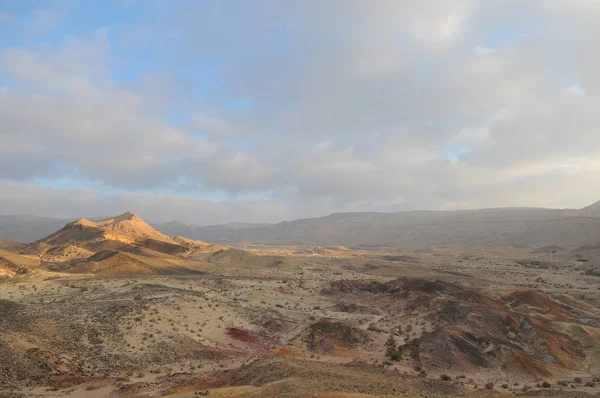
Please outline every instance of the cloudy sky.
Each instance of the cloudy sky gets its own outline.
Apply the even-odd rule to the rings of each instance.
[[[0,0],[0,214],[32,214],[71,217],[109,215],[131,210],[152,221],[182,220],[202,225],[236,221],[272,222],[344,211],[392,211],[422,209],[456,209],[510,206],[581,207],[600,199],[600,0],[244,0],[164,1],[158,0],[66,1]]]

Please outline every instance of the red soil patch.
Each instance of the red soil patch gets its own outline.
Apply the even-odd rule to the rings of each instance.
[[[228,334],[233,338],[244,342],[251,343],[256,342],[257,338],[255,336],[244,330],[236,328],[228,328]]]
[[[499,309],[503,308],[504,304],[496,298],[480,292],[476,289],[465,287],[459,284],[444,281],[436,279],[404,278],[398,278],[398,279],[383,283],[371,280],[343,280],[332,282],[330,287],[322,290],[321,294],[326,295],[335,295],[340,293],[357,295],[374,294],[379,294],[383,293],[392,295],[397,298],[404,299],[419,297],[429,298],[444,297],[448,297],[470,305],[481,305]]]
[[[285,347],[279,347],[275,350],[275,354],[279,356],[286,357],[293,357],[298,355],[296,351],[291,348]]]

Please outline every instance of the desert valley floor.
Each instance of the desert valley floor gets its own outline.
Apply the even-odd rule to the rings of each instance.
[[[101,222],[78,220],[46,238],[28,245],[4,240],[0,248],[0,397],[199,397],[313,397],[594,396],[600,394],[600,277],[595,262],[600,246],[569,248],[561,246],[476,248],[448,245],[409,251],[384,249],[352,250],[345,247],[252,247],[245,250],[163,235],[131,213]]]

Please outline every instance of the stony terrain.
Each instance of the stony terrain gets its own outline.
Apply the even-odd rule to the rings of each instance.
[[[600,393],[600,303],[599,246],[568,247],[555,244],[477,249],[454,245],[431,246],[426,250],[385,249],[353,250],[346,247],[278,246],[244,250],[162,235],[134,214],[127,214],[100,222],[76,221],[32,245],[3,241],[0,264],[0,397],[130,397],[135,396],[214,397],[527,396],[591,396]]]

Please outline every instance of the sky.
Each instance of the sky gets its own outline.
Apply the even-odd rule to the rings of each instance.
[[[151,0],[0,0],[0,215],[29,214],[63,217],[106,216],[132,211],[151,221],[179,220],[201,225],[235,222],[275,222],[349,211],[447,210],[515,206],[579,208],[600,200],[600,0],[205,0],[201,1]]]

